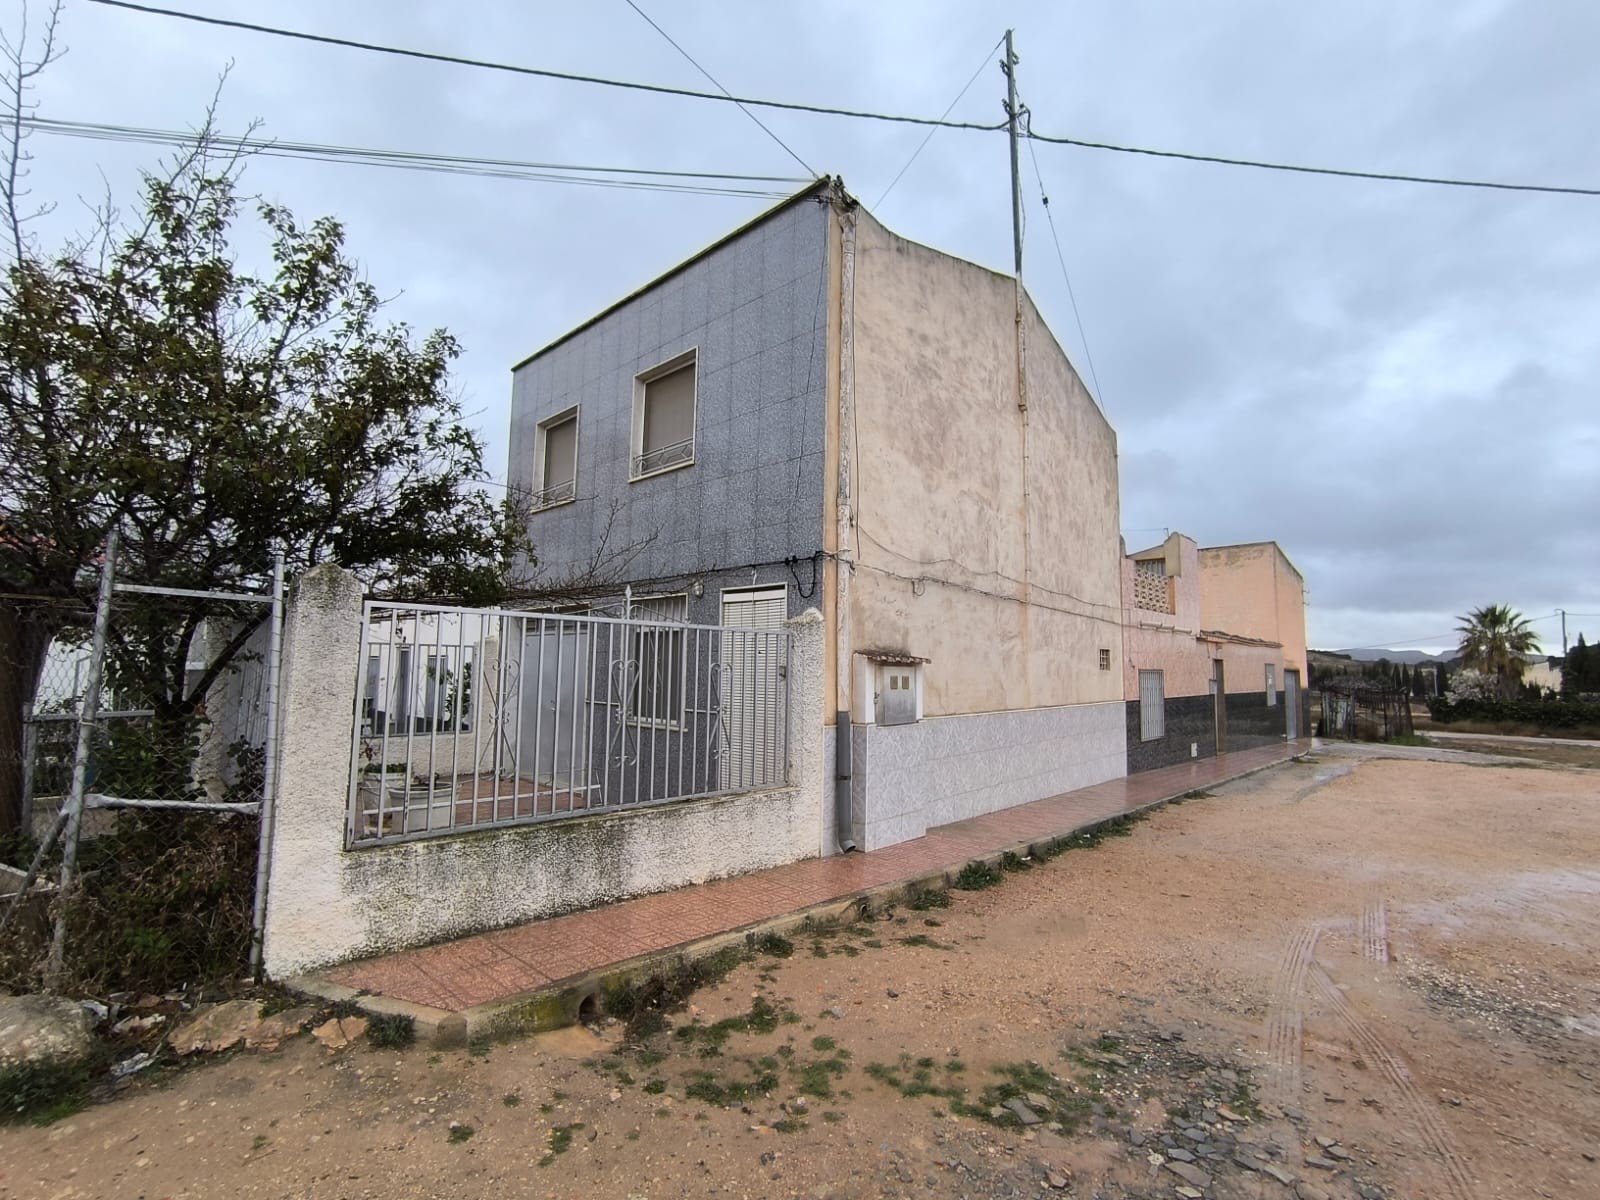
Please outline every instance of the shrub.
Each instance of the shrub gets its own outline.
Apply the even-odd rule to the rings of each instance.
[[[1600,724],[1600,702],[1588,702],[1565,699],[1521,699],[1493,698],[1456,700],[1446,696],[1429,700],[1429,712],[1434,721],[1444,724],[1460,721],[1510,722],[1548,729],[1569,729]]]

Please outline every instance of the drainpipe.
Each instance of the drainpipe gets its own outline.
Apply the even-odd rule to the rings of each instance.
[[[837,848],[844,853],[856,848],[853,836],[853,726],[851,710],[853,686],[853,660],[851,651],[849,589],[853,565],[852,467],[856,450],[854,439],[854,352],[853,299],[856,247],[856,211],[847,201],[841,213],[841,246],[842,272],[839,340],[840,370],[838,438],[836,578],[835,614],[836,752],[835,815]]]

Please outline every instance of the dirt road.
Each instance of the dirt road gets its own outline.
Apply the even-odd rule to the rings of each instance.
[[[195,1070],[44,1128],[0,1129],[0,1197],[341,1197],[1018,1196],[1473,1200],[1600,1196],[1600,774],[1590,771],[1326,758],[1274,770],[1159,812],[1124,836],[1013,872],[989,890],[953,893],[950,908],[907,909],[795,944],[792,957],[757,956],[668,1018],[669,1027],[625,1039],[620,1025],[455,1052],[326,1050],[305,1038]]]

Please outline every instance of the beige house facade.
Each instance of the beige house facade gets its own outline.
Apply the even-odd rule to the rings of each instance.
[[[1175,531],[1162,544],[1124,556],[1122,567],[1126,656],[1123,673],[1128,766],[1131,773],[1296,737],[1306,728],[1305,697],[1302,686],[1305,638],[1299,576],[1279,577],[1282,567],[1295,571],[1273,542],[1256,547],[1200,548],[1193,539]],[[1281,603],[1285,595],[1295,598],[1291,606]]]
[[[509,475],[541,499],[528,524],[541,563],[556,572],[591,558],[604,528],[647,543],[624,577],[633,595],[670,597],[689,622],[726,622],[730,595],[771,592],[774,611],[790,617],[816,606],[825,622],[825,704],[815,714],[830,769],[818,853],[890,845],[947,823],[1121,776],[1126,770],[1116,436],[1018,280],[897,236],[865,211],[836,181],[824,180],[761,215],[515,367]]]

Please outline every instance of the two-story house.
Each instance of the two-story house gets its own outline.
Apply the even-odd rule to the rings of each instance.
[[[1174,532],[1162,543],[1123,558],[1125,643],[1124,692],[1126,698],[1128,771],[1137,772],[1299,737],[1308,725],[1307,697],[1302,687],[1306,667],[1303,580],[1275,542],[1201,549],[1192,538]]]
[[[535,497],[528,525],[542,574],[557,581],[583,574],[611,547],[628,548],[614,591],[596,610],[617,612],[625,581],[632,615],[710,625],[768,628],[813,607],[827,624],[827,701],[816,714],[833,767],[821,851],[894,844],[929,828],[1120,776],[1127,771],[1116,436],[1018,280],[894,235],[857,204],[837,181],[824,179],[772,208],[515,366],[508,482]],[[659,683],[652,703],[673,704],[673,686]]]

